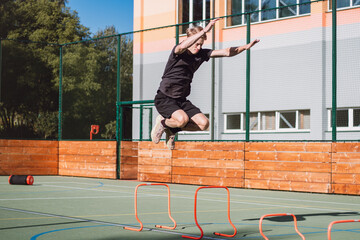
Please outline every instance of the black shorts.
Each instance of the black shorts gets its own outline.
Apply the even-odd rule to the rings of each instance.
[[[157,110],[163,117],[167,118],[171,118],[171,115],[176,111],[181,109],[182,110],[187,114],[190,119],[195,115],[199,113],[201,113],[200,109],[195,106],[188,100],[186,98],[182,99],[177,99],[169,97],[164,94],[160,91],[158,91],[156,96],[154,100],[155,106]]]

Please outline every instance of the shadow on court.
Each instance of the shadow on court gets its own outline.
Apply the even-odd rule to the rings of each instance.
[[[334,217],[349,217],[354,216],[358,217],[360,214],[359,212],[332,212],[328,213],[323,213],[303,214],[296,214],[297,221],[305,221],[307,216],[308,217],[328,216]],[[269,217],[264,219],[265,220],[275,222],[293,222],[294,220],[292,216],[277,216],[273,217]],[[258,221],[261,219],[259,218],[254,218],[250,219],[244,219],[244,221]]]
[[[12,227],[0,228],[0,232],[2,230],[21,229],[30,228],[40,227],[57,226],[69,224],[84,223],[81,221],[74,221],[72,222],[62,222],[56,223],[42,224],[30,225],[16,226]]]
[[[134,190],[140,182],[120,181],[101,179],[82,178],[72,177],[36,176],[36,183],[32,186],[14,186],[8,184],[8,177],[0,175],[0,233],[1,239],[60,240],[109,240],[127,239],[151,240],[156,239],[163,240],[184,239],[182,235],[199,237],[201,233],[194,221],[194,194],[197,187],[193,185],[169,184],[171,191],[171,212],[177,223],[177,228],[173,230],[155,228],[155,224],[172,225],[168,215],[168,196],[164,188],[155,186],[143,189],[139,198],[139,217],[145,228],[140,232],[124,230],[125,226],[140,228],[134,213]],[[231,188],[230,218],[237,230],[237,236],[230,238],[213,235],[214,232],[231,235],[235,232],[228,220],[227,209],[228,204],[227,196],[222,190],[210,189],[201,193],[198,204],[198,221],[204,233],[203,239],[210,240],[222,239],[245,240],[263,240],[259,232],[259,221],[261,216],[271,213],[293,213],[300,222],[299,229],[309,240],[323,240],[326,236],[328,225],[331,221],[345,219],[359,219],[360,213],[359,196],[330,195],[252,190]],[[296,240],[300,238],[294,230],[293,218],[289,215],[264,218],[263,231],[269,239],[288,240]],[[360,233],[358,224],[347,224],[338,226],[332,232],[337,239],[359,239]],[[307,199],[304,206],[303,199]]]

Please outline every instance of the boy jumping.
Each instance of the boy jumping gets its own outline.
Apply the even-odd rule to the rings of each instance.
[[[156,117],[156,122],[151,132],[152,141],[157,144],[160,140],[164,132],[166,133],[166,144],[169,149],[174,149],[175,145],[175,136],[178,131],[203,131],[208,129],[209,125],[209,120],[203,113],[186,98],[190,93],[193,76],[195,72],[203,62],[215,57],[232,57],[250,48],[260,41],[257,39],[246,45],[238,47],[232,47],[219,50],[203,49],[202,46],[207,38],[206,33],[210,31],[215,24],[220,19],[215,19],[210,21],[205,28],[198,26],[192,28],[188,28],[186,32],[187,38],[182,42],[173,48],[165,68],[161,83],[154,100],[155,106],[160,115]]]

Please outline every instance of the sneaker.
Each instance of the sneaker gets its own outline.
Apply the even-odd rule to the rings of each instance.
[[[169,129],[166,129],[165,131],[166,135],[166,139],[165,144],[167,146],[169,150],[173,150],[175,147],[175,137],[176,135],[172,133]]]
[[[158,115],[156,119],[155,125],[154,126],[151,132],[151,136],[152,140],[155,144],[157,144],[159,143],[162,136],[166,128],[161,124],[161,122],[164,118],[160,115]]]

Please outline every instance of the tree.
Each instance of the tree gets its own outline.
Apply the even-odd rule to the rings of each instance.
[[[63,89],[63,115],[64,119],[63,132],[64,138],[79,139],[89,138],[90,124],[100,125],[100,129],[108,132],[101,137],[114,138],[116,129],[116,114],[117,80],[117,44],[118,34],[113,26],[97,33],[93,38],[102,38],[97,40],[93,40],[65,46],[63,62],[64,66]],[[121,80],[121,100],[130,100],[132,97],[132,42],[131,38],[121,37],[121,70],[120,74]],[[95,138],[100,136],[93,136]]]
[[[57,121],[59,82],[59,50],[62,45],[63,63],[63,99],[63,138],[88,138],[91,123],[100,125],[101,129],[108,127],[106,136],[112,138],[115,131],[114,123],[116,119],[117,57],[117,36],[109,37],[104,36],[118,35],[114,27],[109,27],[97,33],[93,38],[103,38],[98,40],[90,40],[89,29],[81,25],[77,13],[66,7],[66,0],[5,0],[0,2],[0,38],[13,40],[2,41],[3,57],[3,62],[1,78],[2,90],[0,106],[0,137],[16,137],[57,138]],[[121,100],[132,100],[132,39],[122,35],[121,42]],[[131,124],[131,118],[128,118],[128,124]],[[74,45],[70,42],[79,42]]]
[[[0,4],[0,39],[16,39],[16,41],[2,41],[2,58],[1,93],[0,116],[1,120],[0,137],[23,137],[56,138],[56,129],[53,118],[46,117],[57,113],[58,106],[59,57],[59,43],[82,40],[89,37],[89,31],[86,27],[82,26],[76,13],[65,7],[66,0],[29,0],[25,1],[17,0],[3,0]],[[39,128],[34,128],[35,123],[53,128],[50,135],[48,129],[39,130]]]

